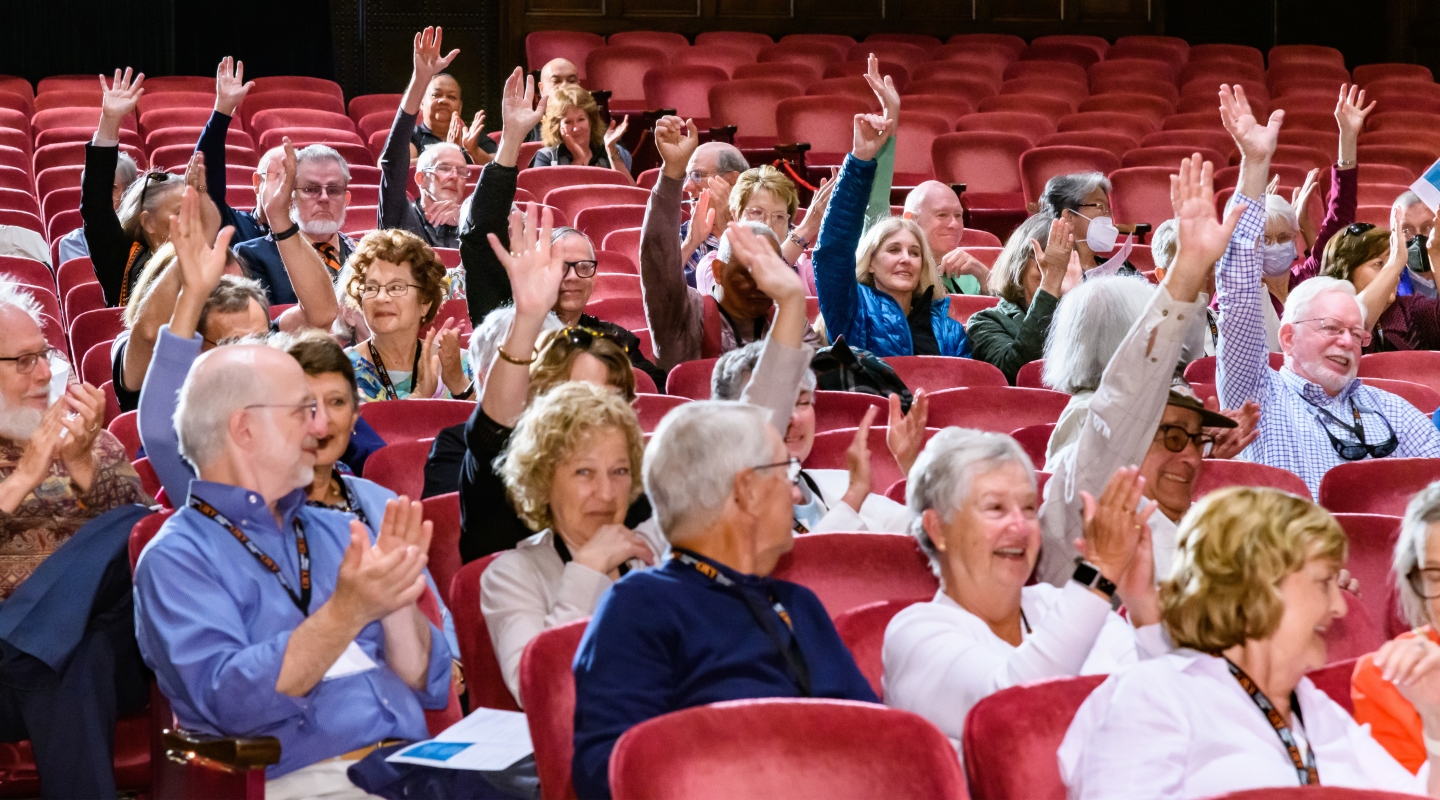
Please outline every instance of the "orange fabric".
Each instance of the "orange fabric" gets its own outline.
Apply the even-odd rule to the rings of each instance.
[[[1356,722],[1371,725],[1371,735],[1398,761],[1413,773],[1428,759],[1422,739],[1422,725],[1420,716],[1411,703],[1405,699],[1393,684],[1383,679],[1370,654],[1359,658],[1352,679],[1352,696]],[[1427,626],[1420,630],[1436,643],[1440,643],[1440,633]],[[1409,632],[1399,635],[1396,640],[1412,639],[1417,633]]]

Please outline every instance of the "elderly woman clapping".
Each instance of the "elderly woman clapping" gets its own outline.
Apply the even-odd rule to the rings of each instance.
[[[1410,773],[1304,674],[1326,663],[1325,631],[1347,611],[1339,582],[1347,551],[1346,535],[1330,514],[1308,500],[1270,489],[1236,487],[1213,492],[1196,504],[1182,521],[1174,572],[1160,587],[1162,623],[1178,651],[1116,673],[1092,693],[1079,710],[1059,751],[1061,773],[1071,798],[1201,798],[1247,789],[1319,784],[1440,795],[1440,756],[1432,755],[1428,786]],[[1440,658],[1393,658],[1394,648],[1378,657],[1385,675],[1398,680],[1399,689],[1427,720],[1440,720]],[[1440,736],[1440,727],[1426,721],[1424,732]],[[1419,649],[1405,642],[1404,651]]]
[[[1158,631],[1159,613],[1146,519],[1156,506],[1140,502],[1145,482],[1134,468],[1118,470],[1097,503],[1088,499],[1082,553],[1072,579],[1062,589],[1046,584],[1026,585],[1038,558],[1041,537],[1035,474],[1028,457],[1012,438],[998,434],[950,427],[930,440],[909,474],[906,500],[913,516],[912,531],[942,582],[935,599],[901,610],[886,630],[883,650],[885,703],[923,715],[958,743],[966,714],[981,699],[1003,688],[1046,678],[1104,672],[1168,650]],[[1116,596],[1128,607],[1130,624],[1111,610]]]
[[[988,290],[1001,298],[997,307],[983,310],[971,316],[967,324],[967,333],[975,359],[988,362],[999,368],[1013,385],[1019,371],[1026,363],[1042,358],[1053,315],[1061,296],[1079,281],[1079,261],[1071,258],[1073,245],[1070,221],[1037,214],[1026,220],[1010,237],[990,274]]]

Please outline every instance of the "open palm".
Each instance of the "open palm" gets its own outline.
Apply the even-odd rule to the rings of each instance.
[[[536,204],[530,204],[526,213],[511,212],[511,251],[506,251],[493,233],[488,235],[492,248],[504,267],[510,280],[514,305],[517,315],[544,315],[553,307],[558,298],[559,288],[567,268],[564,262],[553,258],[551,250],[552,212],[546,206],[538,217]]]
[[[1178,246],[1175,268],[1180,269],[1183,253],[1185,266],[1206,270],[1220,259],[1227,248],[1242,209],[1239,205],[1233,207],[1223,222],[1217,217],[1214,201],[1212,164],[1203,161],[1197,156],[1183,160],[1179,174],[1172,177],[1172,197],[1175,203]]]
[[[1283,109],[1272,113],[1267,123],[1262,125],[1255,117],[1242,86],[1237,85],[1232,88],[1223,84],[1220,89],[1221,114],[1223,124],[1241,150],[1243,156],[1247,158],[1269,158],[1274,152],[1278,142],[1278,136],[1284,115]]]

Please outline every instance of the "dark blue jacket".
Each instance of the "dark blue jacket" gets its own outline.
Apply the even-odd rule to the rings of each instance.
[[[911,332],[905,313],[891,297],[856,281],[856,251],[864,229],[865,213],[877,167],[876,160],[863,161],[847,155],[822,223],[813,257],[820,308],[831,342],[842,334],[850,346],[867,350],[880,357],[915,355]],[[949,300],[948,296],[931,304],[931,325],[942,356],[970,357],[970,348],[963,325],[949,316]]]
[[[738,592],[749,592],[770,616],[766,621],[788,642],[792,633],[770,609],[772,594],[787,610],[810,677],[812,697],[879,702],[838,635],[825,608],[810,590],[789,582],[743,574],[711,560],[707,562],[736,585],[727,588],[679,560],[670,560],[658,568],[628,574],[603,594],[581,642],[573,664],[576,692],[573,782],[579,798],[609,797],[608,763],[617,738],[634,725],[672,711],[728,700],[801,696],[785,657]]]
[[[246,242],[235,248],[235,252],[254,278],[265,287],[269,305],[298,303],[292,284],[276,243],[271,235],[267,234],[259,238]],[[339,259],[343,265],[355,249],[355,242],[342,233],[338,235],[339,241]]]
[[[232,118],[215,110],[202,131],[195,150],[205,156],[207,192],[220,211],[222,227],[233,226],[235,230],[231,240],[232,248],[244,242],[263,237],[269,234],[269,228],[259,221],[255,211],[239,212],[226,204],[226,189],[227,181],[225,144],[228,128]]]

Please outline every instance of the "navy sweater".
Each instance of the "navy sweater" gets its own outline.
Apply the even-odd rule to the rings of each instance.
[[[727,588],[679,560],[671,560],[656,569],[629,573],[603,594],[579,647],[573,666],[576,686],[575,744],[571,775],[579,798],[609,797],[608,762],[617,739],[633,725],[669,712],[727,700],[801,696],[785,658],[738,592],[750,592],[768,612],[771,592],[787,610],[810,676],[811,697],[879,702],[836,631],[825,608],[810,590],[793,583],[740,573],[714,561],[703,559],[736,585]],[[793,634],[772,611],[771,628],[787,638]]]
[[[259,221],[256,211],[238,212],[226,203],[226,190],[227,178],[225,145],[229,124],[233,118],[215,110],[200,135],[196,148],[205,158],[207,192],[220,211],[222,226],[233,226],[235,230],[229,245],[233,248],[244,242],[263,237],[269,233],[268,227]]]

